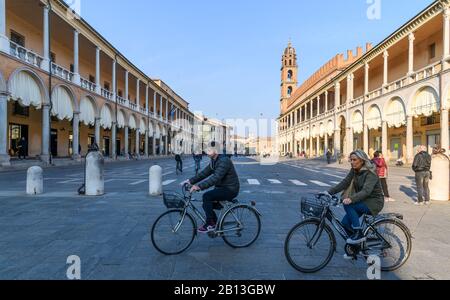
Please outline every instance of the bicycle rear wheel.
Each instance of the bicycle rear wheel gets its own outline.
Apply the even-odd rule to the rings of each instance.
[[[381,261],[381,271],[386,272],[395,271],[404,265],[410,257],[412,246],[412,238],[408,228],[401,221],[394,219],[382,219],[372,224],[375,229],[390,245],[387,245],[382,241],[370,227],[366,231],[365,235],[368,239],[363,246],[363,254],[366,256],[374,255],[380,257]]]
[[[222,238],[226,244],[233,248],[245,248],[250,246],[258,239],[261,229],[261,223],[259,214],[251,207],[247,205],[237,205],[225,213],[219,231],[223,232]]]
[[[151,231],[151,238],[153,246],[161,253],[167,255],[176,255],[180,254],[189,248],[195,238],[196,230],[195,222],[192,216],[188,212],[183,219],[184,211],[180,209],[178,210],[170,210],[161,215],[155,222]],[[176,230],[177,226],[179,230]]]
[[[320,220],[310,219],[302,222],[295,226],[289,233],[285,242],[285,256],[292,267],[301,272],[306,273],[312,273],[317,272],[324,268],[329,263],[333,256],[336,246],[336,240],[331,228],[326,223],[321,234],[317,239],[317,235],[319,231]],[[309,245],[316,236],[317,240],[316,245]]]

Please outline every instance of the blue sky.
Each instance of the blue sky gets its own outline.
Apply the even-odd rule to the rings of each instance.
[[[287,1],[265,0],[177,0],[173,1],[161,0],[81,0],[81,15],[122,53],[152,78],[161,78],[191,104],[191,110],[200,110],[209,116],[221,119],[234,118],[255,118],[262,114],[266,118],[276,118],[279,113],[281,55],[290,37],[297,50],[299,61],[299,82],[303,82],[316,70],[335,55],[369,42],[376,44],[430,4],[433,0],[339,0],[309,1],[301,0]],[[381,19],[369,20],[367,16],[368,2],[381,1]]]

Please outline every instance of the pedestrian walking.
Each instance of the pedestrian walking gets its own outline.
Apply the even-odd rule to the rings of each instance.
[[[27,142],[25,138],[26,137],[22,137],[19,142],[18,144],[19,152],[19,159],[26,159],[27,149]]]
[[[432,178],[432,173],[430,172],[431,168],[431,155],[428,154],[426,146],[420,146],[417,155],[415,156],[412,168],[415,173],[415,177],[417,188],[418,195],[418,199],[415,205],[421,205],[425,204],[426,205],[430,204],[430,195],[429,182]]]
[[[385,198],[385,202],[394,202],[395,200],[391,198],[389,192],[387,184],[388,171],[388,167],[386,162],[381,152],[377,150],[374,154],[373,162],[376,166],[377,170],[376,169],[378,177],[379,176],[382,187],[383,193]]]
[[[329,164],[331,164],[332,153],[330,149],[328,149],[326,155],[328,165]]]
[[[183,164],[181,155],[178,152],[175,156],[176,164],[176,172],[178,176],[179,172],[183,173]]]

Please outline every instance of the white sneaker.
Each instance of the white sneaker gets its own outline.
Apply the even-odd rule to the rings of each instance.
[[[396,200],[392,198],[388,198],[389,200],[387,201],[392,202],[396,202]]]
[[[345,253],[343,257],[345,261],[346,260],[354,260],[354,257],[353,256],[349,256],[346,254]]]
[[[424,205],[423,202],[415,202],[414,205],[419,206],[423,206]]]
[[[425,201],[425,203],[424,203],[426,206],[431,205],[430,201]]]

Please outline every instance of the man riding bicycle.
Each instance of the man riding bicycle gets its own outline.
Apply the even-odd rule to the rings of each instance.
[[[381,212],[384,207],[384,197],[380,181],[376,172],[376,168],[365,152],[358,150],[350,153],[350,160],[352,168],[350,172],[342,182],[324,194],[329,194],[334,195],[344,191],[342,198],[346,215],[343,220],[342,223],[351,237],[346,242],[351,245],[356,245],[360,244],[366,240],[363,234],[360,221],[360,217],[365,214],[368,215],[376,216]]]
[[[203,196],[203,206],[206,216],[206,223],[198,229],[198,233],[207,233],[215,230],[217,222],[217,216],[214,211],[215,208],[220,208],[217,204],[222,201],[230,201],[234,199],[238,196],[240,188],[239,178],[232,162],[226,155],[219,155],[219,149],[215,142],[212,142],[207,150],[207,154],[211,161],[207,167],[196,176],[182,183],[193,185],[190,192],[202,191],[206,190],[213,186],[215,187],[212,191],[206,192]]]

